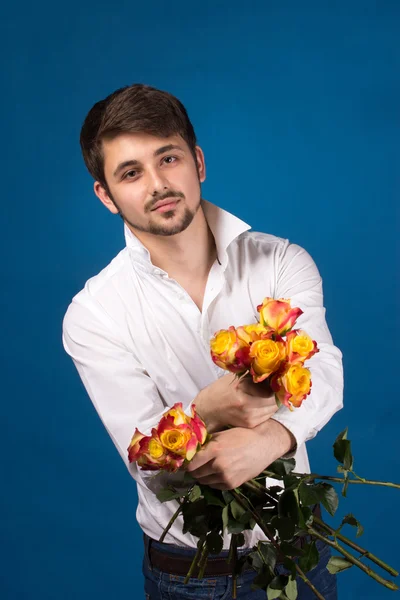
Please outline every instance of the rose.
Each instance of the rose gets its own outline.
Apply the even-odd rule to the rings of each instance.
[[[173,421],[170,416],[162,419],[157,429],[161,444],[166,450],[175,455],[180,456],[189,461],[192,459],[198,449],[199,443],[196,433],[189,424],[174,425]]]
[[[310,394],[312,383],[310,370],[304,367],[300,364],[287,364],[285,372],[277,373],[271,378],[271,387],[274,392],[277,399],[291,410],[293,406],[300,407],[304,399]]]
[[[192,416],[190,424],[193,429],[198,441],[201,446],[206,442],[207,438],[207,430],[204,422],[196,412],[196,405],[192,404],[191,410]]]
[[[204,423],[196,412],[195,403],[191,409],[192,417],[185,414],[181,403],[175,403],[173,407],[164,413],[157,427],[152,429],[152,436],[144,436],[137,428],[128,449],[129,462],[136,462],[144,470],[164,470],[174,472],[183,465],[184,461],[190,461],[207,439],[207,431]]]
[[[292,329],[297,319],[303,312],[300,308],[291,308],[290,300],[282,299],[276,300],[267,296],[263,301],[263,303],[257,306],[257,311],[260,312],[260,323],[266,327],[270,327],[282,336]]]
[[[302,363],[311,358],[315,353],[319,352],[316,341],[313,341],[311,337],[303,330],[291,330],[286,336],[286,343],[288,360],[291,364]]]
[[[161,469],[172,472],[176,471],[184,462],[184,457],[173,455],[164,448],[158,435],[157,430],[153,427],[151,436],[145,436],[136,428],[130,444],[128,448],[128,454],[129,462],[135,462],[144,470],[159,470]]]
[[[272,328],[265,327],[260,323],[256,323],[254,324],[246,325],[236,328],[237,334],[240,339],[244,342],[249,345],[253,342],[263,338],[263,336],[268,336],[269,332],[273,332]]]
[[[251,374],[255,383],[259,383],[263,381],[273,373],[280,369],[286,358],[286,346],[283,340],[278,336],[270,331],[269,336],[273,335],[278,339],[274,340],[271,337],[258,340],[253,342],[250,347],[249,355],[252,361],[250,371]]]
[[[213,362],[223,369],[239,374],[243,373],[248,370],[250,366],[249,353],[249,344],[238,336],[238,332],[232,325],[228,330],[222,329],[216,332],[210,342],[210,351]]]
[[[157,428],[158,434],[160,435],[161,427],[163,431],[172,431],[174,426],[189,425],[193,431],[199,444],[202,445],[205,443],[207,435],[207,431],[204,423],[196,411],[196,404],[193,403],[191,407],[191,417],[184,412],[182,403],[178,402],[173,405],[162,417]],[[182,427],[179,431],[186,431]],[[169,449],[169,445],[163,445]],[[173,419],[173,427],[172,424],[171,419]],[[171,444],[170,440],[167,444]]]

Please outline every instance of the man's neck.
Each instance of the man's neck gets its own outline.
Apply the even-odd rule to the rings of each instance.
[[[152,236],[151,238],[135,233],[149,251],[152,263],[156,266],[167,272],[170,277],[179,280],[202,280],[206,279],[211,268],[217,257],[217,253],[215,241],[207,222],[203,211],[200,206],[192,222],[186,230],[174,236]]]

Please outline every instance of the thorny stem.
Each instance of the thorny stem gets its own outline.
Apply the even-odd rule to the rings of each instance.
[[[233,495],[238,502],[246,510],[248,510],[256,521],[260,528],[265,534],[274,547],[276,548],[280,556],[285,557],[276,541],[271,533],[265,525],[260,518],[259,514],[250,507],[235,490],[230,490]],[[323,596],[319,592],[296,563],[294,563],[298,574],[303,580],[310,588],[319,600],[325,600]]]
[[[291,472],[290,474],[300,478],[304,481],[319,479],[332,481],[340,483],[345,483],[346,479],[337,477],[326,476],[312,473],[310,474],[299,473],[295,472]],[[356,479],[347,479],[349,484],[366,484],[373,485],[390,487],[400,489],[400,484],[389,482],[362,479],[361,477]],[[276,474],[267,470],[265,470],[261,473],[267,477],[278,479],[283,479],[283,477]]]
[[[390,574],[395,577],[399,575],[397,571],[386,563],[367,550],[361,547],[342,534],[337,532],[323,521],[313,514],[313,522],[325,530],[325,532],[339,540],[361,554],[361,558],[365,556],[367,558],[385,570]],[[253,488],[252,484],[249,489],[257,490],[260,494],[263,492],[263,487],[267,492],[267,488],[258,482],[249,482],[257,485]],[[247,484],[243,484],[247,487]]]
[[[202,544],[199,544],[196,554],[191,564],[188,572],[184,581],[184,585],[188,583],[191,576],[202,552],[205,542],[205,538],[206,537],[202,538]]]
[[[191,491],[194,486],[194,484],[193,484],[186,493],[179,505],[173,516],[171,518],[163,532],[159,540],[159,542],[163,542],[167,533],[177,518],[179,514],[182,510],[185,504],[187,503],[189,495]]]
[[[392,582],[385,579],[379,575],[370,568],[364,564],[336,542],[329,539],[321,534],[316,530],[312,527],[308,527],[308,532],[313,536],[319,539],[327,544],[342,554],[348,561],[357,566],[363,571],[378,582],[388,588],[394,591],[398,590],[398,586]]]
[[[330,535],[338,539],[353,549],[361,554],[361,558],[365,557],[364,556],[385,570],[393,576],[398,576],[399,574],[396,570],[388,565],[383,561],[367,550],[361,547],[341,534],[340,532],[337,532],[323,521],[314,515],[313,522],[323,529]]]

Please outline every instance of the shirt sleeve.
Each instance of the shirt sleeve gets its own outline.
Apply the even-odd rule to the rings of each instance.
[[[330,419],[343,405],[343,376],[342,353],[334,344],[325,319],[326,310],[323,304],[322,280],[316,265],[310,255],[301,247],[286,240],[282,245],[277,261],[275,298],[291,299],[291,307],[300,307],[304,313],[296,320],[295,328],[305,330],[317,343],[319,351],[304,365],[311,370],[312,390],[299,408],[291,411],[284,406],[280,407],[273,418],[285,426],[296,437],[297,447],[314,437]]]
[[[169,408],[164,402],[155,384],[132,351],[126,347],[102,310],[93,305],[89,306],[72,302],[68,309],[63,321],[62,338],[64,349],[73,361],[85,388],[100,418],[130,473],[137,481],[152,489],[148,482],[156,473],[139,469],[135,463],[128,463],[128,447],[136,428],[145,435],[150,435],[152,427],[157,425],[163,413]],[[190,415],[191,402],[185,411]]]

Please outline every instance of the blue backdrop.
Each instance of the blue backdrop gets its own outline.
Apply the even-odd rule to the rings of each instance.
[[[2,113],[2,279],[2,459],[0,596],[5,600],[117,600],[142,598],[142,538],[135,517],[137,499],[135,485],[96,414],[71,361],[61,346],[61,323],[68,304],[88,278],[100,272],[124,245],[121,219],[110,214],[95,197],[80,154],[78,139],[82,121],[92,104],[122,85],[141,81],[176,94],[186,106],[206,156],[208,171],[203,197],[239,215],[257,230],[282,236],[307,248],[322,273],[328,322],[335,342],[343,351],[345,371],[345,407],[308,446],[314,471],[335,472],[331,446],[336,434],[348,424],[358,474],[381,480],[399,480],[397,363],[395,349],[399,330],[395,315],[396,245],[395,205],[399,197],[400,5],[397,1],[300,2],[191,2],[112,3],[90,0],[65,4],[21,2],[3,9],[1,43],[5,83]],[[400,569],[398,511],[399,491],[353,485],[338,512],[354,512],[367,529],[360,543]],[[391,593],[353,569],[340,575],[340,599],[389,598]]]

